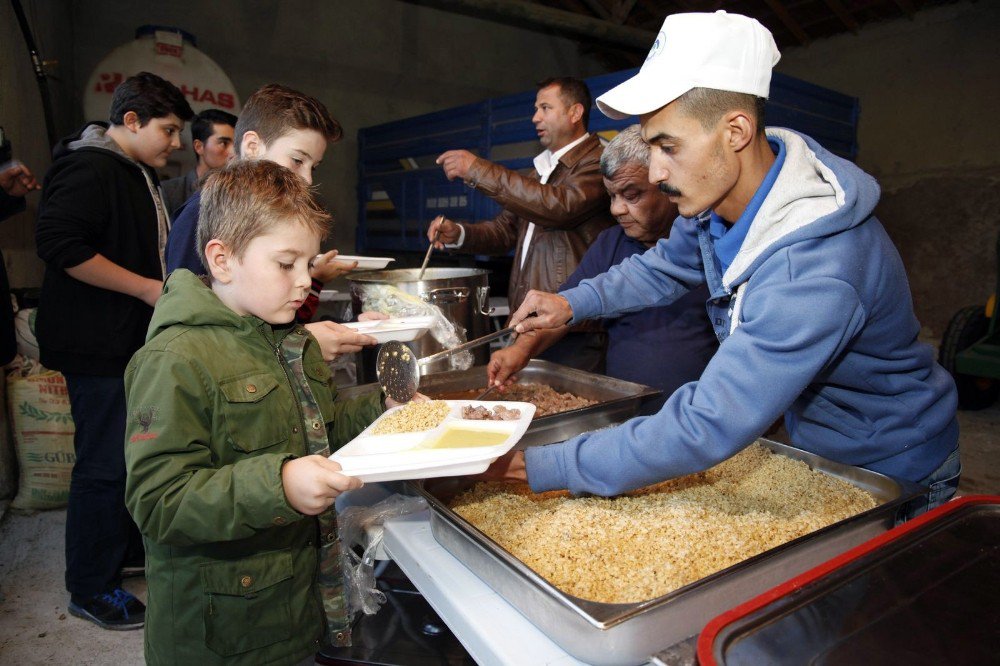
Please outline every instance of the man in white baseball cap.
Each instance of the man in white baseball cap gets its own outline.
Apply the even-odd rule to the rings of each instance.
[[[679,215],[667,240],[598,276],[556,295],[532,291],[510,319],[523,332],[666,305],[700,284],[709,286],[708,312],[722,345],[698,381],[680,387],[657,414],[505,458],[491,469],[491,475],[527,479],[535,492],[557,489],[612,495],[710,467],[742,450],[782,416],[794,445],[832,460],[920,483],[930,488],[924,507],[937,505],[954,495],[960,472],[955,383],[922,342],[901,257],[873,212],[880,194],[876,181],[851,162],[835,156],[808,137],[784,128],[764,128],[763,115],[772,67],[780,57],[769,32],[752,18],[718,12],[668,16],[640,73],[597,99],[602,111],[614,117],[640,114],[643,138],[651,146],[649,177],[678,205]]]

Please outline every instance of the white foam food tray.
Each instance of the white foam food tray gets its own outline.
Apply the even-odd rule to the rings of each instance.
[[[373,337],[381,343],[393,340],[403,342],[415,340],[425,334],[429,328],[433,324],[434,318],[430,316],[416,317],[392,318],[377,320],[369,320],[345,323],[344,326]]]
[[[340,464],[345,474],[359,478],[365,482],[377,482],[477,474],[485,471],[490,464],[513,448],[525,433],[534,415],[535,405],[524,402],[502,402],[463,400],[447,400],[450,410],[443,422],[433,429],[407,433],[372,435],[372,431],[383,419],[406,406],[395,407],[387,411],[355,438],[329,457]],[[445,448],[434,448],[430,446],[449,430],[458,432],[473,431],[507,434],[506,438],[494,445]],[[520,410],[520,418],[510,421],[465,420],[461,418],[462,408],[469,405],[481,405],[491,410],[497,406]]]
[[[319,294],[319,299],[320,303],[342,301],[351,301],[351,294],[332,289],[322,289]]]
[[[355,270],[376,270],[384,268],[396,259],[388,257],[372,257],[349,255],[337,255],[334,259],[335,262],[343,262],[350,263],[356,261],[358,262]]]

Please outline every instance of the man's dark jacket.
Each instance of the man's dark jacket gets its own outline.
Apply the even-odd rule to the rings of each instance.
[[[501,255],[515,249],[508,292],[509,309],[514,312],[531,288],[554,293],[576,268],[586,250],[600,232],[615,224],[609,210],[609,201],[600,170],[600,159],[603,149],[597,136],[592,135],[563,155],[545,185],[541,184],[537,173],[525,176],[478,157],[470,168],[465,182],[501,205],[503,209],[495,219],[474,224],[464,224],[466,235],[460,252]],[[521,263],[522,248],[528,227],[532,222],[536,225],[523,267]]]
[[[62,140],[53,151],[53,162],[45,177],[36,233],[37,253],[46,266],[36,325],[42,365],[62,372],[106,376],[122,376],[130,358],[143,344],[153,309],[137,298],[89,285],[72,277],[65,271],[99,254],[130,271],[151,279],[163,279],[158,248],[158,219],[154,201],[141,169],[147,169],[155,185],[159,183],[153,171],[130,159],[93,123],[76,135]]]

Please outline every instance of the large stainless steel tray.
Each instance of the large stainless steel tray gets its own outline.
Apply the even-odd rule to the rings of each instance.
[[[601,665],[624,665],[645,663],[652,655],[696,635],[708,620],[752,597],[892,527],[898,510],[923,492],[924,488],[873,472],[829,461],[816,455],[762,438],[759,443],[779,454],[808,463],[810,467],[839,478],[871,492],[879,503],[875,508],[792,541],[655,599],[637,603],[611,604],[588,601],[561,592],[445,505],[455,486],[443,483],[430,492],[418,481],[410,486],[427,499],[431,509],[431,528],[435,539],[568,653],[585,662]]]

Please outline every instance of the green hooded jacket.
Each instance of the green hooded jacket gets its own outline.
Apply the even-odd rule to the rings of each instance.
[[[128,408],[125,449],[127,471],[126,504],[146,540],[148,597],[145,631],[145,657],[149,664],[251,664],[294,663],[317,651],[325,630],[323,604],[317,584],[318,520],[299,514],[287,503],[280,476],[284,461],[307,454],[306,428],[322,426],[306,422],[293,385],[294,377],[279,351],[285,335],[309,335],[300,326],[274,327],[253,316],[239,316],[222,303],[210,288],[188,270],[177,270],[170,276],[153,315],[145,344],[132,359],[124,375]],[[348,442],[384,411],[379,392],[347,402],[337,402],[330,369],[322,359],[318,344],[310,335],[305,344],[302,368],[318,401],[332,450]]]

